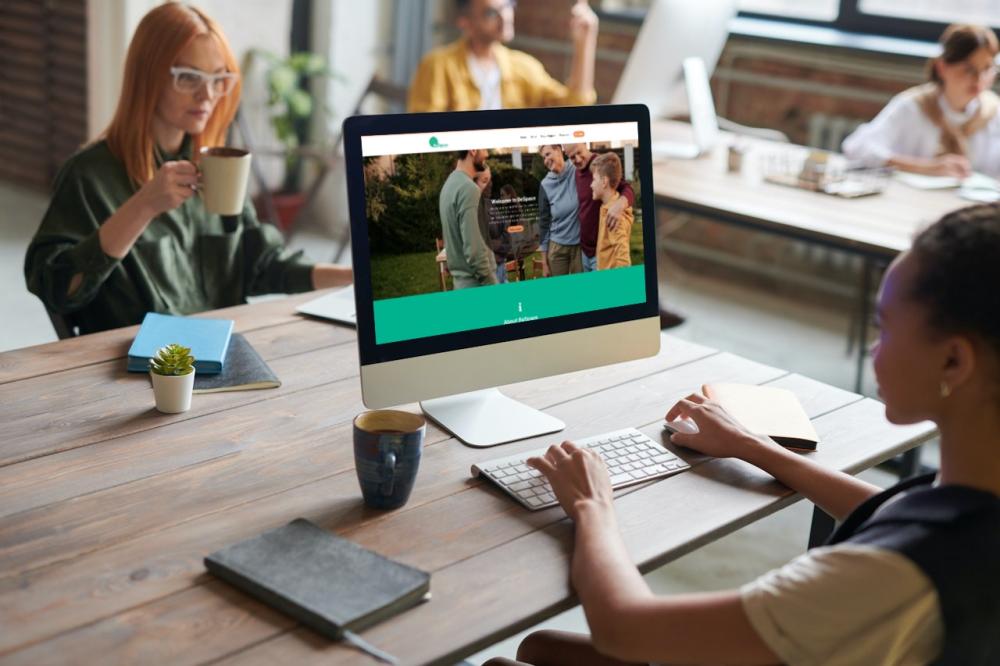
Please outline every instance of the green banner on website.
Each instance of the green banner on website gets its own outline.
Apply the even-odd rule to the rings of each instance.
[[[645,267],[639,266],[577,274],[553,278],[379,300],[373,302],[377,344],[382,344],[579,313],[645,302]]]

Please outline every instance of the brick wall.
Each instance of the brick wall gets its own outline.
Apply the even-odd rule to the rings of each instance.
[[[719,114],[739,123],[782,130],[797,142],[806,142],[808,117],[816,112],[864,120],[871,119],[892,95],[923,80],[923,62],[916,59],[795,44],[785,44],[746,37],[731,37],[724,50],[712,81]],[[564,80],[569,73],[571,53],[568,40],[568,5],[542,0],[522,0],[517,7],[515,47],[531,53],[540,59],[554,76]],[[596,70],[596,83],[599,99],[605,102],[611,98],[638,30],[637,25],[604,18],[601,23]]]
[[[731,38],[725,47],[713,79],[713,91],[718,100],[720,115],[742,124],[778,129],[784,132],[796,143],[808,143],[808,121],[816,113],[865,121],[871,119],[894,94],[923,81],[923,63],[919,60],[871,54],[854,53],[801,45],[778,45],[746,38]]]

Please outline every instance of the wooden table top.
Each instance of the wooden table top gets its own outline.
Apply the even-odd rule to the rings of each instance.
[[[196,395],[190,412],[173,416],[156,413],[147,377],[127,374],[125,358],[135,327],[0,354],[0,660],[3,664],[90,663],[372,663],[358,651],[328,641],[206,574],[201,558],[219,548],[302,516],[383,554],[432,572],[432,600],[364,632],[365,638],[409,664],[450,663],[573,605],[568,576],[573,529],[560,508],[528,513],[492,487],[469,477],[471,463],[568,439],[635,425],[657,439],[666,407],[706,381],[734,381],[786,387],[798,393],[823,440],[815,458],[830,467],[858,471],[919,443],[933,434],[928,424],[896,428],[885,421],[881,403],[733,355],[666,336],[658,357],[505,387],[506,393],[569,422],[566,432],[485,451],[467,448],[431,424],[414,494],[403,509],[382,513],[363,506],[353,466],[351,419],[362,410],[354,330],[293,315],[293,306],[315,294],[206,313],[230,318],[284,382],[280,389]],[[628,550],[642,571],[649,570],[795,501],[797,497],[754,467],[733,460],[703,460],[686,453],[695,468],[662,481],[631,488],[616,501]]]
[[[728,173],[728,147],[735,137],[724,132],[714,150],[698,159],[658,159],[654,156],[653,172],[655,193],[658,203],[717,218],[735,221],[802,239],[825,243],[844,250],[890,259],[909,247],[914,234],[946,213],[974,203],[959,198],[954,190],[919,190],[889,178],[888,187],[881,194],[849,199],[767,182],[762,179],[777,155],[801,156],[808,150],[800,146],[740,137],[739,141],[748,147],[740,173]],[[652,140],[690,140],[690,127],[684,123],[661,121],[652,125]]]

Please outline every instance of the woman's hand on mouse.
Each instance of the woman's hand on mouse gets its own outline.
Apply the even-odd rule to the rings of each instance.
[[[752,434],[728,414],[720,405],[701,394],[695,393],[677,402],[668,412],[665,417],[668,422],[683,418],[689,418],[694,421],[698,428],[698,432],[693,434],[675,433],[671,435],[671,441],[710,456],[722,458],[729,457],[743,458],[756,445],[774,445],[770,439]]]
[[[199,180],[199,174],[195,165],[188,161],[170,161],[164,163],[156,172],[151,180],[144,185],[139,192],[147,211],[153,217],[178,207],[196,193]]]

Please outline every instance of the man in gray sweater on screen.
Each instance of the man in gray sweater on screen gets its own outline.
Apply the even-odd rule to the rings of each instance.
[[[474,181],[476,173],[485,169],[487,150],[465,150],[456,152],[456,168],[447,178],[439,195],[439,209],[448,267],[453,279],[454,289],[460,289],[497,284],[496,265],[493,253],[479,228],[478,210],[481,191]]]

